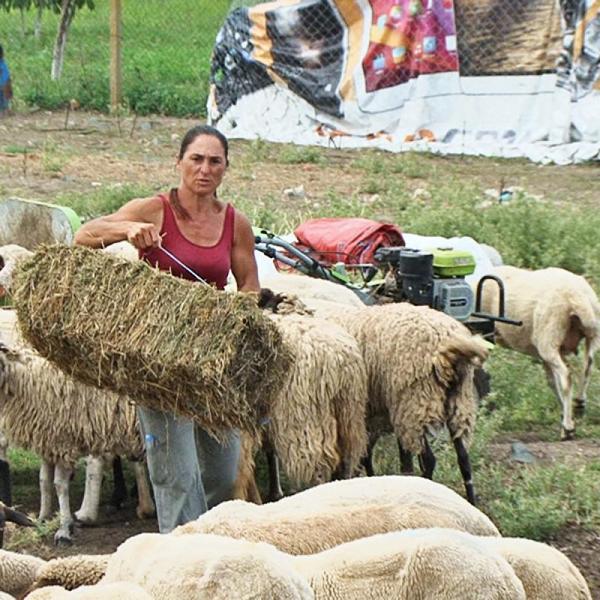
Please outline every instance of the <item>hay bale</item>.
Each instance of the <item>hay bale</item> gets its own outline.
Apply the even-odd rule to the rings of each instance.
[[[268,412],[276,391],[284,382],[291,358],[274,324],[264,316],[251,295],[219,292],[213,288],[173,277],[142,262],[132,263],[88,248],[55,245],[41,247],[32,257],[20,263],[14,276],[14,299],[23,336],[43,356],[79,380],[129,396],[141,405],[174,412],[191,418],[217,436],[220,429],[234,427],[255,433],[259,422]]]

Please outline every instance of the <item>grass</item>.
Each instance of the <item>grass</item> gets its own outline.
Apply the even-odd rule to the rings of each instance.
[[[181,116],[204,115],[208,90],[210,59],[215,37],[229,9],[229,0],[215,0],[200,3],[189,0],[144,0],[144,2],[124,2],[122,27],[123,99],[126,109],[141,114],[157,113]],[[22,22],[20,11],[3,12],[0,21],[0,36],[12,77],[17,105],[50,109],[64,108],[71,99],[76,99],[84,109],[107,111],[109,104],[109,70],[110,56],[109,39],[110,3],[105,0],[97,0],[95,10],[84,8],[77,12],[68,35],[63,74],[59,81],[54,82],[49,78],[58,19],[57,15],[47,11],[43,14],[41,35],[37,39],[34,35],[35,11],[26,11]],[[181,41],[185,30],[185,44]]]

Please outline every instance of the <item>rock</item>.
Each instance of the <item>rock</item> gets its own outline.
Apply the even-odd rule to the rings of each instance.
[[[293,188],[284,189],[283,194],[287,199],[305,199],[306,195],[303,184]]]
[[[514,461],[529,464],[536,462],[536,458],[528,449],[524,443],[516,441],[511,444],[511,459]]]

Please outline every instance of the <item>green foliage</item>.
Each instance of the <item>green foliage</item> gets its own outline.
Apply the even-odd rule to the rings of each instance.
[[[56,198],[55,203],[62,206],[67,206],[73,209],[80,217],[84,221],[114,212],[129,200],[136,198],[151,196],[157,191],[146,186],[138,185],[119,185],[106,189],[98,189],[86,194],[76,193],[60,195]]]
[[[600,284],[600,238],[597,234],[600,224],[600,214],[577,210],[572,206],[565,208],[522,194],[518,195],[505,205],[483,198],[478,188],[451,181],[446,185],[430,189],[432,198],[427,205],[413,203],[396,216],[407,231],[427,235],[452,236],[470,236],[479,241],[496,247],[507,264],[537,269],[551,266],[564,268],[577,273],[588,275],[596,284]]]
[[[188,0],[147,0],[123,3],[123,102],[127,108],[140,114],[158,113],[179,116],[201,116],[205,114],[211,54],[215,37],[228,11],[228,0],[199,3]],[[78,10],[70,28],[62,77],[59,81],[50,81],[50,70],[58,17],[52,10],[45,10],[41,16],[41,33],[39,37],[32,36],[37,11],[10,12],[0,20],[0,36],[11,72],[16,102],[46,109],[62,109],[74,97],[84,109],[107,111],[109,104],[109,65],[110,61],[109,34],[110,7],[108,2],[97,3],[94,10],[90,10],[94,3],[83,0],[78,0]],[[185,30],[185,43],[181,40]]]
[[[317,164],[321,164],[325,161],[319,148],[310,146],[285,146],[279,156],[279,162],[286,164],[304,164],[308,163]]]
[[[600,495],[600,478],[598,474],[600,463],[593,462],[577,468],[567,464],[554,464],[549,466],[534,468],[513,464],[511,469],[501,470],[491,470],[483,475],[485,483],[483,487],[488,497],[486,504],[486,512],[499,527],[505,536],[522,537],[544,541],[549,539],[555,532],[568,523],[576,523],[591,527],[600,527],[600,514],[598,510],[598,499]]]

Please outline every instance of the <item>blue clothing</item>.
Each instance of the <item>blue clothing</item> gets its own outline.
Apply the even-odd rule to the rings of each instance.
[[[3,59],[0,59],[0,111],[7,110],[9,105],[9,98],[7,98],[4,91],[5,89],[5,85],[9,82],[10,78],[10,73],[8,67],[6,63]]]
[[[207,510],[221,502],[232,498],[237,475],[240,451],[240,436],[236,430],[223,431],[223,443],[218,442],[207,433],[188,419],[138,405],[137,411],[145,444],[148,469],[155,496],[159,529],[160,533],[168,533],[177,526],[196,519]]]
[[[10,73],[7,65],[4,59],[0,59],[0,87],[2,87],[7,83],[10,78]]]

